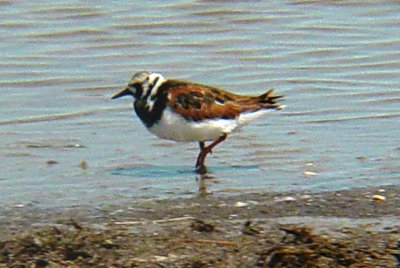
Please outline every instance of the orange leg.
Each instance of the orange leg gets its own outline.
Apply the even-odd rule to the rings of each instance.
[[[205,146],[204,142],[199,142],[200,150],[196,163],[196,172],[200,174],[204,174],[207,173],[207,170],[204,164],[205,159],[208,153],[211,153],[213,148],[217,145],[223,141],[227,138],[227,133],[226,135],[225,133],[208,146]]]

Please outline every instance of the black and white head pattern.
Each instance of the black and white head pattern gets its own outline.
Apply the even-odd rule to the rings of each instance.
[[[130,87],[134,87],[136,91],[134,95],[136,99],[134,106],[136,112],[142,121],[148,126],[153,124],[158,121],[161,117],[162,111],[166,105],[166,92],[161,92],[160,89],[161,86],[166,80],[161,74],[148,72],[139,72],[134,75],[131,80],[128,86]]]
[[[132,90],[135,94],[134,95],[136,99],[146,99],[152,96],[156,95],[158,87],[165,81],[164,77],[161,74],[148,72],[140,72],[135,74],[134,74],[128,85],[128,87],[132,89]]]

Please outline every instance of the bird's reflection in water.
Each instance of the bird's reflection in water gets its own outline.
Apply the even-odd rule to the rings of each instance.
[[[216,179],[216,177],[210,174],[204,173],[206,174],[200,174],[196,176],[196,181],[198,181],[199,185],[199,197],[205,197],[211,194],[211,193],[207,191],[207,186],[209,186],[212,182],[213,184],[213,179]]]

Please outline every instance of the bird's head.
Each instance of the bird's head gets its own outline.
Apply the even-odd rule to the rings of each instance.
[[[159,83],[162,83],[164,80],[163,76],[160,74],[144,71],[134,74],[126,87],[112,96],[111,99],[116,99],[125,96],[129,95],[135,97],[133,98],[139,99],[143,98],[148,95],[148,91],[150,90]]]

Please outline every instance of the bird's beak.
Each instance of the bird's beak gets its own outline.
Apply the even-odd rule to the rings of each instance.
[[[115,99],[128,95],[132,95],[132,93],[127,86],[126,88],[120,91],[112,96],[111,99]]]

